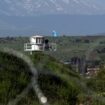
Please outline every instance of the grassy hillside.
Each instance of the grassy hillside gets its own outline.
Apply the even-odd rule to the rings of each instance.
[[[79,75],[74,72],[67,67],[57,61],[57,60],[50,56],[46,55],[42,53],[36,53],[31,56],[31,57],[38,70],[39,76],[39,83],[41,87],[41,88],[45,94],[48,98],[49,102],[54,105],[75,105],[77,100],[77,96],[81,91],[80,85],[78,84],[78,80],[80,80],[80,79]]]
[[[48,102],[52,105],[80,105],[80,103],[84,103],[84,104],[88,103],[92,103],[88,105],[105,105],[105,103],[100,101],[94,95],[97,95],[95,91],[95,94],[93,94],[93,89],[90,88],[93,88],[86,85],[86,80],[81,77],[76,73],[66,66],[64,65],[54,58],[46,54],[45,54],[38,52],[31,55],[29,55],[38,71],[38,82],[44,94],[48,99]],[[12,102],[16,102],[16,105],[40,105],[40,103],[32,87],[27,90],[26,87],[30,84],[30,80],[32,76],[32,75],[29,70],[29,68],[26,63],[22,60],[12,55],[5,53],[0,52],[0,104],[7,105]],[[90,97],[92,101],[92,102],[89,101]],[[18,97],[20,97],[19,101],[18,98]],[[87,82],[88,84],[90,83],[88,82]]]
[[[89,80],[83,78],[66,66],[60,63],[54,58],[45,54],[41,53],[37,52],[39,53],[35,53],[29,57],[33,58],[32,59],[32,60],[36,66],[38,70],[39,74],[39,83],[42,89],[48,98],[52,105],[79,105],[80,103],[85,105],[104,105],[105,103],[103,100],[105,97],[99,95],[99,93],[104,93],[104,84],[100,84],[105,81],[102,78],[100,83],[99,81],[99,86],[97,87],[96,82],[91,79],[87,79]],[[105,76],[104,72],[103,72],[98,74],[98,77],[102,77],[101,76],[100,74],[103,74],[103,78]],[[100,81],[100,79],[98,78],[96,79]],[[99,90],[100,88],[100,90],[98,93],[97,89]],[[101,89],[102,89],[103,89],[102,92]],[[102,99],[102,100],[99,99],[103,98]]]
[[[74,72],[69,70],[69,68],[60,63],[53,58],[44,54],[40,53],[36,53],[29,57],[31,57],[33,62],[34,62],[35,66],[38,70],[39,77],[38,79],[40,86],[44,93],[48,98],[48,100],[51,104],[56,105],[75,105],[77,100],[77,96],[81,91],[80,87],[77,83],[77,80],[81,80],[80,79],[79,75],[74,73]],[[12,55],[5,53],[0,52],[0,103],[3,104],[7,105],[11,100],[15,100],[19,94],[21,94],[28,85],[30,82],[31,76],[32,76],[26,63],[25,63],[20,59]],[[26,95],[16,104],[23,105],[32,105],[37,104],[39,105],[38,100],[34,92],[33,91],[31,88],[27,95]]]
[[[31,77],[30,79],[31,73],[29,72],[29,68],[26,63],[25,63],[20,59],[12,55],[10,55],[6,53],[0,52],[0,104],[3,105],[7,105],[7,104],[10,100],[14,100],[17,96],[17,95],[21,94],[21,93],[27,86],[30,81]]]

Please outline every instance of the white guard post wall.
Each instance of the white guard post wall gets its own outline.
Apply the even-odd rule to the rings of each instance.
[[[32,52],[39,51],[56,51],[56,43],[49,43],[49,40],[44,38],[44,36],[37,35],[35,36],[30,37],[30,42],[29,43],[25,43],[24,46],[24,51],[27,51],[31,53],[32,55]]]
[[[44,39],[44,37],[42,36],[37,35],[35,36],[30,37],[30,43],[25,43],[24,46],[24,51],[43,51]]]

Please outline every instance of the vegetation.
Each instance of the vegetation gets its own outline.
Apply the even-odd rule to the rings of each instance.
[[[34,64],[38,71],[38,82],[40,87],[44,94],[48,99],[48,102],[52,105],[81,105],[79,104],[88,105],[105,105],[104,98],[105,100],[105,70],[104,66],[102,66],[101,70],[98,74],[98,75],[92,78],[88,79],[85,78],[81,76],[77,73],[72,70],[71,67],[69,67],[59,62],[61,58],[65,60],[66,59],[76,55],[80,54],[80,56],[83,56],[87,49],[98,37],[94,38],[92,37],[89,39],[82,37],[83,38],[77,37],[73,38],[71,37],[69,38],[65,36],[64,37],[58,38],[55,40],[58,45],[58,52],[43,52],[45,53],[38,52],[31,54],[33,55],[28,55]],[[10,54],[0,52],[0,104],[6,105],[10,102],[16,99],[26,88],[30,83],[31,81],[32,75],[29,68],[26,63],[22,60]],[[17,105],[40,105],[40,103],[33,89],[34,88],[30,88],[28,92],[17,102]],[[0,43],[0,47],[8,47],[12,48],[16,50],[23,51],[23,43],[28,41],[28,38],[25,39],[20,37],[20,38],[13,39],[9,38],[10,42],[8,39],[5,40]],[[100,53],[99,54],[100,59],[102,56],[103,60],[102,65],[105,65],[104,64],[104,57],[105,56]],[[51,41],[55,39],[48,37]],[[99,46],[103,46],[101,42]],[[64,48],[66,44],[67,48]],[[83,51],[82,53],[80,52]]]
[[[98,74],[98,75],[93,78],[89,79],[87,83],[87,84],[89,87],[90,88],[96,92],[97,94],[102,95],[105,97],[105,68],[101,68],[101,69]]]
[[[81,90],[79,85],[77,83],[79,78],[80,81],[80,78],[78,74],[74,72],[64,65],[58,62],[57,60],[50,56],[46,55],[42,53],[36,53],[31,56],[31,57],[38,70],[39,76],[39,83],[41,88],[45,94],[48,98],[49,102],[54,105],[76,105],[77,97],[77,96],[80,92]]]
[[[69,69],[69,68],[60,63],[53,58],[44,54],[40,53],[36,53],[31,56],[32,60],[36,66],[38,70],[39,76],[39,80],[38,78],[39,84],[44,93],[48,98],[48,100],[51,104],[56,105],[75,105],[76,103],[78,94],[81,92],[80,85],[77,84],[79,78],[80,81],[80,79],[79,75],[70,70]],[[21,94],[28,85],[30,83],[31,73],[30,74],[29,69],[25,63],[20,59],[9,54],[0,52],[0,92],[0,103],[3,104],[7,105],[10,100],[15,100],[19,94]],[[26,96],[19,101],[18,104],[21,105],[32,105],[36,103],[39,105],[38,99],[33,91],[33,89],[31,89]],[[46,62],[42,65],[41,67],[42,62]],[[48,63],[49,61],[49,65]]]
[[[7,104],[10,100],[14,100],[16,97],[18,95],[25,89],[30,81],[30,77],[31,73],[29,72],[29,68],[28,68],[26,63],[25,63],[20,59],[16,57],[15,56],[0,52],[0,104],[4,105],[8,105]]]

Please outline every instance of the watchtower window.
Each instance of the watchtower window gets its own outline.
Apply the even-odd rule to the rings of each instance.
[[[36,38],[36,45],[38,42],[38,38]]]
[[[42,43],[41,40],[43,39],[39,38],[39,43],[41,44]]]
[[[43,42],[43,38],[36,38],[36,44],[42,44]]]

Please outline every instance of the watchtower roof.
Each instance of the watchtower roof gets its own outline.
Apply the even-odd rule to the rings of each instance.
[[[40,35],[37,35],[33,36],[30,37],[34,38],[41,38],[45,37]]]

